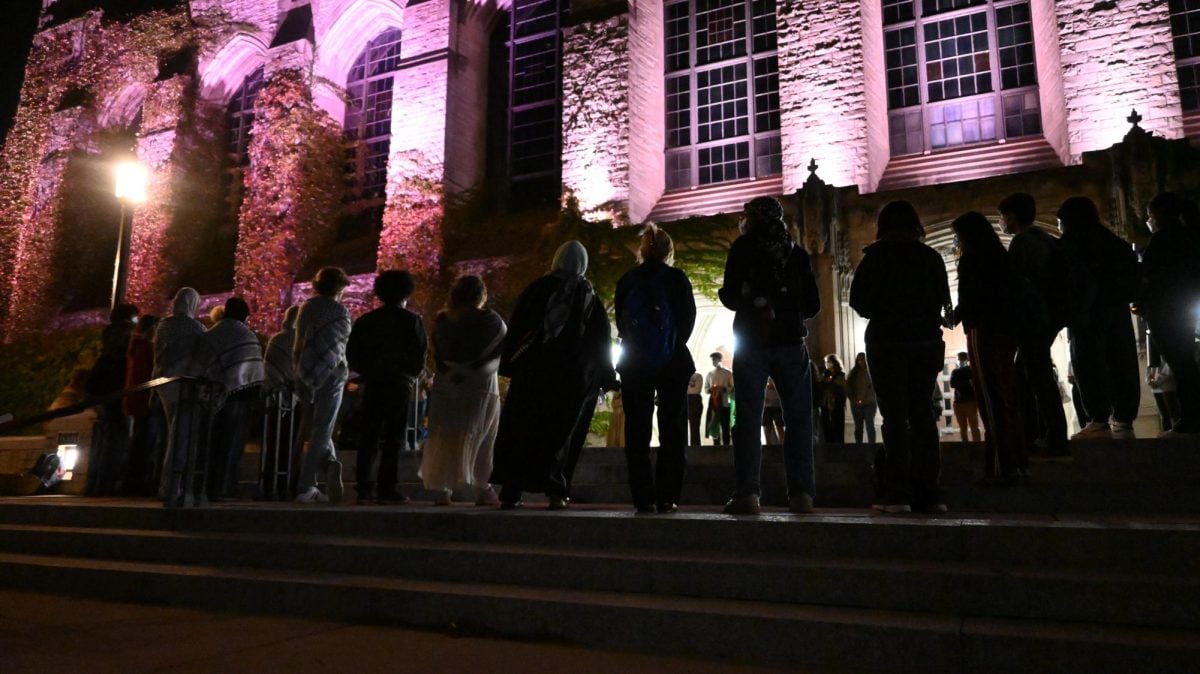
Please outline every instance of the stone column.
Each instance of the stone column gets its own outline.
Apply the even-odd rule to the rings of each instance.
[[[137,143],[137,158],[148,167],[150,176],[146,202],[135,207],[132,229],[129,282],[127,301],[137,305],[144,312],[159,313],[166,309],[166,298],[173,292],[178,270],[168,257],[168,230],[173,226],[176,204],[176,166],[173,160],[177,144],[180,123],[184,116],[190,77],[177,76],[168,80],[154,83],[148,87],[143,108],[142,130]]]
[[[1182,138],[1183,124],[1178,81],[1174,58],[1167,0],[1144,0],[1140,2],[1123,2],[1084,0],[1059,0],[1055,4],[1058,21],[1067,134],[1072,159],[1077,163],[1084,152],[1106,149],[1122,139],[1129,127],[1126,118],[1132,108],[1143,116],[1142,126],[1145,130],[1168,139]]]
[[[65,199],[62,189],[71,156],[83,135],[84,108],[72,108],[50,114],[48,121],[51,134],[43,156],[33,173],[32,182],[25,206],[19,217],[12,242],[11,279],[6,299],[5,334],[11,336],[19,333],[35,331],[47,323],[56,306],[51,293],[55,273],[69,273],[69,270],[55,270],[51,268],[61,234],[59,224],[61,210]]]
[[[629,18],[627,12],[604,19],[579,22],[565,31],[563,47],[562,172],[563,187],[575,197],[585,220],[609,220],[616,224],[628,223],[629,177],[630,97]]]

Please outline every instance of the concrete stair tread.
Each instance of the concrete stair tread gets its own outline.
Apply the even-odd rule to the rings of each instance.
[[[287,570],[266,571],[252,568],[196,566],[0,553],[0,568],[10,565],[31,565],[51,568],[149,574],[206,579],[248,580],[261,582],[365,588],[387,591],[431,593],[470,598],[629,608],[659,612],[703,614],[804,623],[814,622],[945,634],[976,633],[985,635],[1071,641],[1114,643],[1189,651],[1200,655],[1200,632],[1103,625],[1087,623],[961,617],[901,611],[734,600],[602,592],[565,589],[546,590],[538,587],[387,578]]]
[[[1200,575],[1178,573],[1132,573],[1091,569],[1033,568],[1013,569],[981,561],[866,559],[859,557],[821,557],[807,558],[781,553],[762,553],[748,557],[738,551],[671,551],[655,549],[602,549],[546,545],[451,541],[415,538],[393,539],[353,536],[130,529],[6,524],[0,524],[0,537],[7,533],[37,533],[104,538],[123,537],[166,544],[188,539],[217,544],[228,542],[259,543],[264,545],[299,544],[348,550],[369,549],[403,552],[475,553],[490,556],[508,555],[551,560],[600,560],[612,562],[679,562],[740,567],[755,571],[797,572],[831,569],[893,573],[914,573],[980,576],[996,575],[1043,580],[1058,579],[1099,583],[1157,583],[1200,588]]]

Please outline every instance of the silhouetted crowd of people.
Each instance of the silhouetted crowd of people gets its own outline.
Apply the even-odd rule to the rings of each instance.
[[[889,202],[878,214],[875,242],[864,249],[850,288],[849,305],[866,320],[865,347],[847,373],[836,353],[814,363],[806,345],[806,322],[822,309],[809,254],[792,239],[779,201],[764,196],[746,203],[739,235],[729,250],[718,299],[734,314],[735,368],[714,351],[710,373],[700,376],[687,345],[697,321],[694,293],[686,273],[674,266],[674,243],[665,230],[650,224],[639,235],[638,264],[619,278],[612,307],[621,355],[614,364],[609,312],[586,277],[589,252],[576,240],[559,247],[548,272],[522,291],[507,322],[487,307],[488,290],[478,276],[460,276],[430,328],[406,306],[415,282],[405,271],[383,271],[373,284],[378,307],[354,320],[340,299],[350,280],[340,268],[323,268],[312,281],[313,296],[288,311],[264,350],[246,323],[250,309],[240,297],[231,297],[207,327],[196,317],[201,297],[190,287],[177,292],[171,315],[159,321],[127,305],[116,308],[103,334],[101,354],[85,384],[90,394],[108,393],[156,377],[192,376],[216,383],[214,398],[198,401],[185,385],[175,384],[103,406],[89,473],[89,491],[110,494],[118,484],[176,502],[187,486],[180,483],[199,457],[207,475],[198,491],[211,499],[235,497],[242,452],[263,398],[295,401],[280,408],[308,439],[292,484],[269,483],[304,504],[343,500],[343,468],[335,448],[335,431],[346,390],[356,391],[357,502],[404,503],[397,470],[430,354],[434,373],[428,389],[428,437],[421,456],[420,479],[443,506],[466,490],[479,505],[519,508],[526,493],[545,493],[552,511],[569,507],[574,472],[600,395],[618,388],[632,505],[639,514],[675,512],[681,499],[689,445],[699,445],[705,409],[705,433],[733,447],[735,486],[724,512],[744,516],[760,512],[763,437],[783,448],[790,512],[811,513],[816,492],[813,442],[844,443],[848,404],[856,442],[875,442],[875,413],[882,416],[882,445],[875,459],[878,508],[886,512],[945,512],[937,420],[943,413],[939,376],[945,366],[944,330],[962,324],[968,345],[950,376],[952,411],[964,438],[986,444],[985,482],[1005,486],[1025,481],[1031,460],[1069,460],[1068,428],[1051,348],[1064,327],[1069,339],[1073,396],[1082,427],[1073,439],[1131,439],[1140,396],[1139,329],[1150,339],[1146,377],[1163,416],[1164,437],[1200,435],[1200,374],[1196,359],[1196,320],[1200,299],[1200,228],[1195,204],[1162,193],[1149,204],[1150,240],[1140,252],[1104,225],[1093,201],[1071,197],[1058,208],[1059,238],[1037,225],[1035,199],[1019,192],[996,208],[1003,231],[1012,237],[1007,250],[988,216],[972,211],[954,219],[959,299],[953,303],[944,257],[924,243],[925,231],[915,207],[904,201]],[[659,447],[651,461],[652,427],[657,420]],[[300,454],[298,442],[277,451]],[[509,381],[502,401],[499,377]],[[211,432],[196,432],[205,418]]]

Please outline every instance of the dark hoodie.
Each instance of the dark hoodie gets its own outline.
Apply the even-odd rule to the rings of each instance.
[[[1138,260],[1130,244],[1100,223],[1083,224],[1081,225],[1065,225],[1063,235],[1060,240],[1065,252],[1086,268],[1095,284],[1095,295],[1093,306],[1098,308],[1126,307],[1135,301],[1139,282]]]
[[[723,286],[719,291],[719,297],[725,307],[735,312],[734,329],[741,344],[774,347],[802,344],[807,334],[804,321],[820,312],[820,297],[808,254],[799,245],[790,244],[778,263],[768,248],[762,245],[757,234],[743,234],[732,244],[727,259]],[[755,306],[757,297],[765,299],[765,307]]]
[[[853,278],[849,305],[869,321],[864,340],[869,344],[904,343],[936,341],[941,339],[942,309],[951,302],[944,259],[935,250],[917,240],[897,239],[883,239],[867,247]]]

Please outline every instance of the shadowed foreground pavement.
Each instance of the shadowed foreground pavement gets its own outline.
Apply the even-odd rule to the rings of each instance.
[[[0,671],[10,674],[185,672],[327,674],[334,672],[514,672],[524,670],[589,674],[607,672],[647,672],[704,674],[780,672],[784,670],[585,649],[563,645],[451,636],[434,632],[298,618],[256,616],[53,596],[19,591],[0,591]]]

